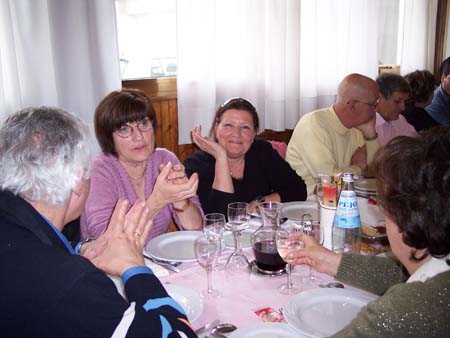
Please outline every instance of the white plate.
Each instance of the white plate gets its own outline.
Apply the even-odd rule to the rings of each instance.
[[[362,179],[355,180],[354,184],[355,188],[355,190],[357,190],[369,192],[376,193],[377,188],[376,185],[376,179],[372,178],[360,178]]]
[[[240,241],[241,247],[242,248],[248,248],[252,247],[251,242],[251,236],[254,232],[256,230],[246,230],[241,233]],[[233,235],[231,231],[225,231],[223,235],[224,243],[225,241],[225,246],[228,247],[234,248],[234,239]]]
[[[332,335],[344,328],[359,312],[367,303],[378,298],[375,296],[349,289],[327,288],[320,288],[308,290],[294,296],[288,301],[283,310],[284,316],[287,323],[300,332],[305,335],[312,338],[327,337]]]
[[[281,217],[286,217],[290,220],[295,221],[301,221],[302,215],[307,213],[311,215],[315,221],[319,219],[318,214],[318,204],[314,201],[296,201],[294,202],[287,202],[283,203],[282,214],[281,212]]]
[[[196,261],[194,250],[194,242],[197,237],[203,233],[200,231],[177,231],[175,232],[166,233],[151,239],[147,244],[145,249],[147,254],[161,260],[169,260],[185,262]]]
[[[228,338],[301,338],[305,336],[299,336],[299,333],[291,328],[285,323],[260,323],[240,328],[229,335]]]
[[[185,311],[189,321],[193,322],[199,318],[203,311],[203,302],[198,292],[193,289],[188,288],[181,286],[173,284],[166,284],[164,286],[167,292]]]

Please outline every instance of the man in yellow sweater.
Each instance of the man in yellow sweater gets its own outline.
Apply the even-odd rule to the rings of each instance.
[[[314,193],[315,179],[320,174],[331,175],[346,171],[361,175],[367,170],[375,152],[380,146],[375,128],[375,113],[378,106],[379,90],[375,81],[360,74],[350,74],[344,78],[338,86],[337,99],[333,106],[308,113],[300,119],[294,130],[287,149],[286,159],[298,175],[302,177],[307,185],[308,194]]]

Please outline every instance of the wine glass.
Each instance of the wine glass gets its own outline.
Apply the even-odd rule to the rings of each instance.
[[[225,225],[225,215],[218,213],[210,213],[204,215],[203,233],[205,237],[212,241],[219,243],[219,251],[218,256],[220,256],[222,251],[222,243],[223,233]],[[216,262],[216,267],[221,267],[221,265]]]
[[[194,250],[196,258],[199,264],[206,270],[207,280],[207,289],[201,292],[202,297],[206,298],[213,297],[217,297],[221,293],[217,290],[213,289],[212,282],[212,272],[214,265],[215,261],[220,250],[220,242],[212,241],[210,240],[202,234],[198,237],[196,239],[194,243]]]
[[[203,233],[205,237],[212,241],[220,242],[223,236],[223,230],[225,226],[225,215],[218,213],[210,213],[204,215]]]
[[[292,282],[291,278],[292,266],[291,262],[294,257],[294,252],[299,249],[303,248],[302,233],[293,225],[288,228],[278,228],[276,235],[276,239],[277,249],[279,254],[287,264],[287,282],[279,286],[278,289],[280,293],[290,295],[298,293],[300,290],[300,286]]]
[[[311,215],[305,213],[302,217],[301,226],[302,232],[307,235],[315,238],[319,244],[323,245],[324,237],[323,229],[321,226],[320,221],[312,219]],[[313,270],[312,266],[309,266],[309,276],[306,278],[310,281],[314,281],[319,278],[313,275],[312,270]]]
[[[233,252],[228,259],[226,265],[226,269],[231,271],[236,272],[244,271],[249,269],[249,262],[247,258],[242,251],[240,244],[240,238],[242,231],[248,227],[250,218],[249,204],[244,202],[234,202],[229,204],[227,209],[228,221],[226,228],[232,231],[234,239],[235,247]]]

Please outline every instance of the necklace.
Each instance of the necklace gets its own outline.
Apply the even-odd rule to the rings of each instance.
[[[244,169],[245,163],[243,160],[242,164],[242,168],[241,170],[238,166],[239,169],[236,171],[240,172],[242,169],[242,174],[238,175],[234,175],[230,165],[230,170],[229,172],[230,176],[234,179],[239,180],[243,179],[244,173]]]

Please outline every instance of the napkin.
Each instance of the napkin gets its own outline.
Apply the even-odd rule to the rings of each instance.
[[[375,227],[378,225],[378,221],[380,220],[384,220],[384,216],[377,205],[375,205],[368,203],[368,199],[362,197],[358,197],[357,200],[358,205],[360,213],[361,221],[362,223],[367,225],[370,226]]]

